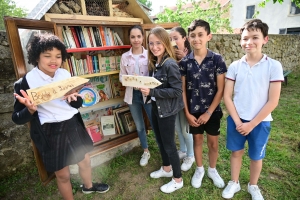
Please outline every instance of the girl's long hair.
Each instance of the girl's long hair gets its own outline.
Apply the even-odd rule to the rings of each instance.
[[[163,59],[167,57],[172,57],[175,61],[176,59],[175,53],[170,41],[168,32],[163,28],[159,26],[158,26],[151,29],[147,38],[147,42],[149,43],[149,36],[152,34],[154,34],[160,41],[165,48],[165,53],[164,51]],[[151,51],[149,45],[148,56],[149,63],[148,67],[149,71],[152,71],[156,69],[155,64],[157,60],[157,58]]]

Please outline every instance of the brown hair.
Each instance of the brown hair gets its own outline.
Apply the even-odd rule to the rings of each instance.
[[[249,31],[252,30],[252,31],[255,30],[259,29],[262,33],[264,38],[265,37],[268,36],[268,30],[269,28],[267,24],[263,22],[259,19],[253,19],[244,24],[240,31],[241,35],[245,29]]]
[[[160,41],[165,48],[165,51],[163,56],[165,57],[165,56],[173,58],[175,61],[176,59],[176,55],[175,57],[174,49],[169,38],[169,34],[168,33],[164,28],[158,26],[151,29],[147,38],[147,42],[149,43],[149,36],[152,34],[154,34]],[[152,50],[148,50],[148,57],[149,63],[148,67],[149,71],[151,71],[155,69],[155,63],[157,59],[157,57],[150,51]]]

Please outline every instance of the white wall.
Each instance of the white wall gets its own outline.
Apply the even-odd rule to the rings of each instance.
[[[255,5],[255,9],[260,11],[260,14],[256,17],[268,24],[269,28],[269,34],[279,34],[279,29],[286,28],[293,28],[300,27],[300,14],[296,15],[290,15],[291,4],[291,0],[286,0],[281,4],[278,3],[274,4],[272,0],[268,2],[264,8],[258,7],[258,4],[263,0],[231,0],[231,4],[232,6],[230,12],[231,28],[240,28],[249,20],[246,20],[246,7],[251,5]]]

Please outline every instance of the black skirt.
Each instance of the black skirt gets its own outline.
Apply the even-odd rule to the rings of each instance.
[[[90,137],[82,123],[77,119],[79,118],[75,115],[70,119],[62,122],[52,123],[46,123],[42,125],[42,129],[46,137],[47,142],[50,146],[50,150],[40,152],[42,157],[43,162],[47,171],[50,172],[54,172],[59,170],[67,166],[78,163],[84,159],[86,153],[87,153],[93,149],[93,143]]]

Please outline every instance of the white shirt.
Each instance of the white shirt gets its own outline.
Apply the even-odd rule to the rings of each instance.
[[[133,54],[132,55],[135,60],[135,73],[136,75],[140,75],[139,63],[139,59],[140,55],[143,55],[141,54],[137,55]]]
[[[234,95],[233,102],[240,118],[246,120],[251,121],[260,111],[268,101],[270,82],[284,81],[283,72],[282,66],[280,62],[270,58],[264,55],[262,59],[257,63],[254,66],[250,67],[245,58],[247,56],[243,56],[240,60],[233,62],[229,67],[225,78],[235,81],[234,88]],[[271,113],[262,121],[273,121]]]
[[[59,122],[67,120],[71,118],[77,113],[78,113],[78,110],[72,107],[65,100],[59,99],[55,99],[37,106],[38,115],[41,123],[42,124],[46,123]],[[61,68],[57,69],[53,78],[48,75],[47,75],[40,70],[36,67],[35,67],[28,73],[27,73],[26,77],[28,84],[30,88],[34,88],[46,85],[47,84],[66,79],[71,77],[70,73],[66,70]]]

